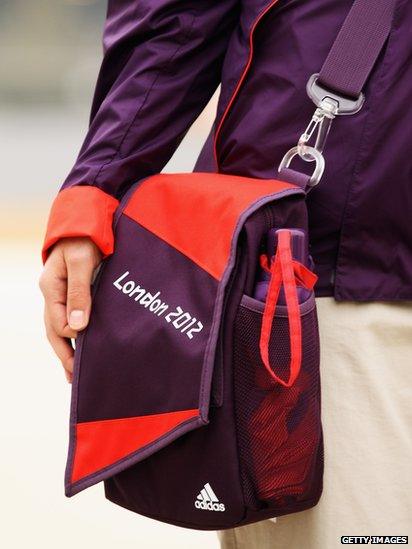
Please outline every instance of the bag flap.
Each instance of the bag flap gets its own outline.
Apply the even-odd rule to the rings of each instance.
[[[69,454],[66,470],[66,494],[70,496],[129,467],[156,452],[186,432],[207,424],[216,347],[223,313],[225,290],[234,268],[238,237],[246,219],[263,205],[290,195],[305,195],[299,187],[275,180],[259,180],[226,175],[193,173],[155,175],[136,184],[122,202],[115,217],[115,253],[104,261],[94,284],[92,315],[87,329],[79,336],[76,347],[71,409]]]

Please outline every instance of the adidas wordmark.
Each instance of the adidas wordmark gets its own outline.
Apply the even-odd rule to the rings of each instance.
[[[201,491],[197,497],[195,503],[195,507],[198,509],[211,511],[224,512],[225,510],[225,505],[219,502],[219,500],[211,487],[209,483],[206,483]]]

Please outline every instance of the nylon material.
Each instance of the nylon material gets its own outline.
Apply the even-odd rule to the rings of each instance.
[[[282,283],[282,274],[279,255],[277,253],[273,266],[271,279],[268,291],[268,295],[262,321],[260,345],[261,354],[263,363],[270,374],[277,382],[279,378],[272,372],[272,369],[269,363],[269,347],[271,331],[273,323],[275,311]]]
[[[238,16],[237,2],[232,0],[211,4],[202,0],[187,2],[181,6],[171,0],[145,1],[137,7],[135,0],[126,0],[120,3],[111,3],[105,33],[106,53],[100,73],[92,109],[91,123],[77,161],[64,183],[64,187],[76,185],[81,181],[96,185],[115,196],[120,196],[137,178],[160,172],[171,156],[189,127],[201,112],[219,84],[220,70],[228,40]],[[171,117],[169,112],[179,112],[179,116]],[[164,100],[166,91],[168,99]]]
[[[279,174],[280,179],[291,183],[297,185],[306,191],[310,183],[311,176],[288,168],[284,168]]]
[[[236,263],[237,248],[241,231],[244,226],[251,224],[255,214],[257,215],[258,210],[268,204],[275,201],[280,201],[287,197],[300,196],[301,198],[305,195],[301,190],[296,187],[294,189],[290,189],[270,195],[256,201],[245,211],[240,216],[233,235],[231,249],[227,265],[220,284],[218,293],[215,304],[215,309],[212,327],[212,333],[209,339],[205,355],[205,367],[203,371],[203,375],[202,386],[210,387],[212,380],[214,355],[218,339],[219,331],[219,324],[222,320],[225,291]],[[295,212],[303,226],[306,226],[306,210],[302,201],[303,208],[299,208],[299,214]],[[200,407],[201,412],[206,417],[209,404],[209,395],[206,395],[203,402]],[[256,264],[249,263],[249,267],[247,275],[250,275],[251,268],[254,269]],[[279,211],[279,220],[285,221]],[[245,285],[246,286],[248,277],[246,278]],[[287,205],[284,210],[288,210]],[[263,237],[261,233],[259,239]]]
[[[76,483],[81,479],[116,463],[125,457],[147,446],[186,421],[198,417],[198,410],[184,410],[161,414],[102,421],[87,422],[77,424],[76,433],[76,451],[74,456],[71,482]]]
[[[116,252],[105,266],[99,281],[99,288],[93,302],[93,317],[88,328],[82,361],[89,367],[82,370],[79,390],[78,421],[87,421],[144,415],[198,407],[199,389],[201,374],[199,366],[202,362],[204,350],[210,332],[213,303],[217,290],[217,283],[206,273],[200,270],[183,256],[126,217],[121,217],[116,230]],[[172,324],[179,316],[179,306],[184,315],[197,319],[191,328],[198,329],[198,320],[204,326],[200,332],[193,332],[193,339]],[[153,364],[162,383],[152,384]],[[181,272],[180,277],[166,276],[167,272]],[[107,367],[102,371],[100,364],[103,359]],[[188,366],[184,370],[178,366],[183,362]],[[123,364],[121,371],[114,366],[119,363]],[[134,247],[132,242],[139,242],[139,248]],[[155,344],[159,340],[164,341],[162,346]],[[202,293],[197,292],[202,286]]]
[[[108,295],[114,291],[113,296],[122,301],[118,303],[113,297],[105,304],[96,292],[93,305],[93,313],[89,327],[76,348],[75,373],[72,397],[71,436],[66,475],[66,494],[72,495],[152,454],[182,434],[205,423],[198,418],[188,421],[159,437],[138,452],[73,484],[70,479],[77,437],[75,432],[77,419],[89,420],[136,416],[185,408],[197,407],[199,400],[199,385],[202,374],[196,366],[202,359],[201,347],[196,342],[190,347],[180,346],[179,341],[187,336],[163,320],[164,324],[158,322],[152,340],[147,334],[153,332],[156,315],[121,291],[113,287],[113,282],[119,274],[118,269],[127,264],[137,265],[142,269],[145,264],[133,257],[134,247],[127,245],[128,239],[120,235],[123,230],[133,238],[130,226],[125,228],[124,222],[137,226],[125,217],[118,222],[116,234],[119,239],[115,255],[116,263],[110,262],[112,273],[108,269],[108,262],[101,271],[99,285],[103,282],[107,285],[103,295]],[[188,275],[193,284],[196,279],[202,287],[205,300],[213,303],[213,299],[208,297],[208,289],[215,295],[216,283],[205,272],[198,271],[197,275],[205,277],[202,281],[191,273],[189,264]],[[140,279],[141,286],[149,288],[151,284],[156,284],[167,293],[164,287],[164,271],[160,267],[154,277],[151,273],[150,282]],[[152,240],[148,242],[147,253],[140,247],[143,256],[153,254],[164,261],[169,255],[164,251],[157,255]],[[157,375],[161,374],[162,382],[153,384],[153,368],[141,368],[142,361],[156,364]],[[189,288],[181,285],[180,290],[172,290],[175,299],[180,296],[180,304],[185,307],[185,291]],[[162,351],[172,339],[177,337],[178,346],[173,353]],[[144,349],[135,345],[136,333],[141,334],[140,343]],[[166,344],[161,347],[157,346],[158,334]],[[182,280],[171,277],[165,280],[179,284]],[[204,333],[207,339],[207,312],[204,324]],[[185,370],[179,367],[182,360],[189,366]],[[145,242],[140,234],[139,243]],[[198,307],[200,300],[195,291]],[[106,367],[101,369],[102,359]],[[80,371],[80,356],[83,366]],[[122,364],[122,369],[117,368],[117,364]]]
[[[389,34],[392,22],[395,0],[355,0],[346,20],[336,39],[320,72],[319,80],[324,85],[345,95],[355,97],[359,96]]]
[[[275,511],[262,511],[259,517],[249,518],[249,510],[246,514],[239,476],[236,435],[233,423],[235,417],[233,408],[235,401],[232,396],[233,384],[226,382],[223,387],[223,407],[212,410],[210,423],[206,428],[193,431],[177,443],[166,447],[160,452],[107,480],[106,485],[106,494],[109,499],[132,510],[154,518],[182,526],[206,529],[218,529],[231,525],[242,524],[269,515],[285,513],[302,509],[312,505],[319,494],[320,483],[316,483],[309,495],[306,491],[302,498],[285,501],[278,500]],[[221,284],[227,284],[232,269],[236,268],[236,275],[231,292],[231,297],[225,310],[224,378],[229,381],[232,375],[232,336],[231,331],[249,270],[255,247],[267,230],[269,219],[267,215],[261,215],[264,204],[271,200],[268,196],[242,215],[236,228],[229,263]],[[223,513],[198,513],[193,504],[193,499],[200,489],[199,478],[209,479],[220,501],[225,503],[227,511]],[[303,224],[305,217],[303,203],[295,200],[278,203],[279,221],[293,218],[301,211]],[[177,509],[174,501],[165,496],[165,491],[180,494],[181,502]],[[237,268],[234,262],[238,241],[242,243],[241,250],[242,255]],[[224,460],[216,460],[216,446],[226,455]],[[196,455],[196,469],[192,466]],[[313,311],[307,313],[313,319]],[[315,464],[319,471],[319,459]],[[263,216],[265,223],[260,223]]]
[[[211,132],[211,148],[215,137],[216,130],[241,78],[247,64],[250,51],[250,32],[254,23],[265,10],[271,2],[267,0],[251,0],[242,2],[240,15],[238,25],[232,34],[228,43],[227,50],[224,60],[222,70],[222,82],[224,82],[219,97],[214,127]],[[211,159],[213,168],[211,171],[216,171],[216,160],[213,154]]]
[[[118,205],[118,200],[94,187],[86,186],[78,186],[71,189],[67,189],[58,194],[52,206],[48,222],[47,229],[42,251],[42,258],[44,263],[52,246],[59,240],[66,237],[90,237],[98,247],[104,256],[110,255],[113,251],[114,244],[113,240],[112,223],[114,213]]]
[[[197,429],[191,432],[189,437],[183,437],[175,444],[168,445],[160,452],[107,480],[105,484],[108,499],[141,514],[167,522],[187,527],[207,529],[218,529],[224,527],[227,521],[239,522],[244,516],[241,489],[238,476],[235,434],[233,425],[234,415],[230,402],[230,383],[224,387],[225,412],[220,409],[213,409],[213,422],[204,428]],[[208,479],[221,502],[225,502],[226,513],[201,512],[194,507],[194,502],[205,481],[199,483],[199,479]],[[179,494],[179,506],[175,498],[165,497],[165,491],[169,494]],[[220,448],[224,459],[216,459],[216,448]],[[196,466],[192,466],[195,458]],[[213,431],[212,437],[210,431],[211,427]]]
[[[288,317],[289,321],[289,325],[291,349],[291,353],[290,376],[287,385],[292,386],[300,372],[302,357],[302,335],[301,322],[296,284],[290,245],[290,234],[285,233],[281,233],[279,242],[282,274],[287,306],[289,313]]]
[[[247,218],[268,202],[292,195],[303,195],[302,191],[292,187],[256,201],[240,217],[234,232],[231,255],[215,302],[204,290],[209,285],[212,293],[216,296],[216,281],[182,255],[123,215],[117,216],[116,235],[118,240],[115,255],[106,264],[99,274],[99,291],[95,295],[91,322],[76,352],[76,366],[71,423],[71,438],[66,476],[67,481],[66,492],[71,495],[130,466],[155,452],[182,434],[207,422],[214,357],[222,311],[224,291],[234,265],[235,252],[240,231]],[[182,399],[198,402],[202,418],[196,418],[177,427],[138,451],[123,459],[72,484],[71,471],[76,441],[75,426],[78,418],[89,420],[115,417],[130,417],[154,412],[153,406],[163,407],[160,411],[182,409]],[[166,295],[179,296],[183,310],[193,313],[190,303],[199,303],[199,291],[188,292],[186,306],[184,292],[193,284],[199,287],[198,274],[206,279],[201,284],[203,298],[215,309],[212,321],[210,312],[206,314],[212,325],[203,322],[207,348],[199,339],[201,347],[194,346],[195,354],[191,357],[184,348],[185,355],[181,360],[175,351],[162,358],[157,355],[165,346],[152,345],[145,335],[152,333],[151,322],[156,319],[155,311],[148,310],[128,295],[138,289],[150,290],[150,300],[159,299],[169,305]],[[164,265],[170,263],[170,254],[197,271],[196,275],[188,273],[188,284],[184,284],[183,276],[166,278],[169,284],[175,284],[175,289],[169,292],[165,286]],[[161,385],[145,382],[145,375],[152,375],[152,368],[138,368],[139,363],[155,360],[163,369]],[[136,347],[138,354],[134,363],[124,351],[133,347],[133,338],[136,312],[143,313],[139,318],[139,339],[144,347]],[[150,263],[144,263],[132,254],[163,259],[155,275],[143,276],[144,270]],[[174,331],[171,325],[164,324],[159,336],[165,342],[171,342],[171,337],[186,337],[179,331],[180,325]],[[189,360],[203,364],[200,373],[198,368],[185,369],[169,367],[172,359],[181,364]],[[145,233],[148,238],[146,249],[130,246],[135,230],[143,231],[137,240],[142,246]],[[128,365],[126,369],[108,368],[100,369],[101,355],[107,363]],[[83,361],[98,361],[98,368],[80,368],[79,352]],[[110,308],[98,296],[107,295],[110,289],[117,298],[109,300]],[[122,312],[122,319],[116,319],[116,302],[120,298],[124,302],[117,309]],[[123,264],[135,266],[125,272],[119,278],[119,269]],[[173,386],[182,397],[177,399],[180,405],[173,404]],[[116,323],[114,329],[107,329],[107,318]],[[187,272],[179,266],[165,271]],[[161,290],[161,299],[155,292],[156,283]],[[199,361],[199,351],[203,347],[204,360]],[[166,248],[160,253],[155,252],[158,245]],[[102,340],[91,336],[93,328]],[[196,319],[205,318],[195,310]],[[141,406],[140,411],[129,406]],[[119,211],[125,211],[123,202]],[[166,377],[173,373],[176,379]],[[141,186],[137,186],[135,192],[139,192]],[[144,389],[151,387],[150,394]],[[137,389],[142,393],[137,398]],[[122,396],[115,395],[120,390]],[[94,390],[97,383],[99,391]],[[145,408],[145,402],[151,406]],[[127,390],[132,393],[127,397]]]
[[[295,276],[299,284],[311,290],[313,290],[318,278],[315,274],[302,264],[294,260],[293,265]]]
[[[298,139],[307,121],[313,115],[313,104],[306,95],[306,83],[309,75],[319,70],[348,11],[348,3],[336,3],[331,6],[330,1],[320,0],[319,3],[302,3],[299,7],[293,1],[280,4],[268,13],[262,21],[256,36],[256,50],[249,76],[244,82],[241,90],[231,108],[221,132],[219,147],[220,170],[224,173],[249,174],[259,178],[273,177],[284,154]],[[338,159],[335,169],[339,170],[344,159]],[[322,28],[322,42],[318,38],[319,28]],[[236,50],[233,55],[240,55]],[[276,33],[271,32],[276,27]]]
[[[214,144],[214,154],[217,171],[219,171],[219,161],[217,148],[220,134],[226,119],[235,100],[249,71],[253,60],[254,52],[254,35],[260,23],[275,5],[279,0],[272,0],[272,2],[266,6],[264,10],[261,11],[253,23],[250,29],[248,39],[248,48],[249,48],[247,61],[234,90],[231,95],[230,99],[219,122],[215,133]]]
[[[287,231],[283,231],[279,234],[278,249],[270,270],[272,274],[263,315],[260,341],[259,346],[263,363],[270,376],[278,383],[286,387],[291,387],[299,374],[301,366],[302,354],[302,337],[300,312],[296,287],[296,283],[290,245],[290,233]],[[271,333],[275,316],[276,307],[280,291],[282,284],[284,288],[286,300],[288,316],[290,339],[290,362],[288,382],[281,378],[276,374],[276,365],[270,365],[269,352]]]
[[[340,301],[356,300],[361,301],[400,301],[412,299],[412,261],[411,248],[408,243],[412,242],[412,227],[408,220],[412,205],[412,188],[410,182],[411,165],[409,141],[412,137],[412,114],[409,108],[410,98],[410,87],[407,82],[412,82],[412,52],[410,48],[410,33],[406,32],[405,21],[412,17],[412,2],[398,1],[393,27],[385,53],[385,57],[380,66],[378,75],[379,81],[368,95],[368,121],[359,144],[357,160],[347,200],[345,222],[343,226],[336,268],[336,283],[335,298]],[[389,192],[390,181],[395,181],[396,191]],[[386,99],[392,97],[391,102]]]
[[[340,117],[329,136],[325,154],[327,161],[322,183],[309,193],[307,201],[309,213],[311,251],[319,278],[315,293],[320,296],[334,295],[339,300],[412,300],[412,249],[404,243],[412,241],[412,225],[408,222],[412,201],[410,178],[412,159],[408,151],[409,131],[412,126],[412,113],[409,107],[410,85],[412,78],[412,63],[409,28],[412,21],[412,2],[398,0],[392,31],[384,51],[373,70],[365,88],[367,100],[362,110],[354,116]],[[268,15],[255,38],[260,50],[254,59],[252,69],[225,123],[220,139],[219,152],[222,172],[270,178],[283,155],[297,140],[305,124],[313,113],[313,104],[307,97],[305,90],[307,76],[319,71],[352,3],[321,0],[317,2],[287,2]],[[213,155],[210,144],[202,153],[197,169],[210,164]],[[388,195],[390,182],[396,180],[396,191]],[[231,74],[229,62],[223,79],[229,79]],[[240,52],[235,50],[231,60],[234,65]],[[322,40],[318,40],[320,27],[322,31]],[[270,32],[276,25],[276,33]]]
[[[227,265],[234,230],[240,214],[251,204],[266,194],[279,192],[293,188],[290,184],[276,180],[258,181],[236,177],[197,173],[196,177],[197,185],[193,184],[193,175],[189,174],[169,175],[163,174],[148,179],[141,185],[124,210],[125,214],[138,222],[185,255],[219,281]],[[211,242],[214,247],[214,253],[210,254]],[[196,216],[192,215],[196,210]],[[190,225],[190,231],[186,230]]]

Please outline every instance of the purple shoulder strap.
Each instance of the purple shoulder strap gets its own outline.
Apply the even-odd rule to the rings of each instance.
[[[391,29],[395,0],[355,0],[351,9],[335,41],[319,74],[318,82],[323,86],[345,96],[355,98],[359,97],[364,86],[383,47]]]
[[[299,139],[298,144],[285,154],[278,168],[281,177],[302,187],[307,191],[319,183],[326,163],[322,154],[333,119],[339,115],[355,115],[362,107],[365,98],[362,91],[388,37],[391,29],[396,0],[355,0],[319,73],[311,76],[307,84],[307,93],[317,106],[316,110],[308,126]],[[297,156],[308,162],[315,162],[316,166],[311,176],[300,174],[290,168],[291,161]],[[316,141],[313,147],[309,143],[316,131]]]

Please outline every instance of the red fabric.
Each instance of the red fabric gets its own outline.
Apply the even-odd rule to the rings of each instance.
[[[187,174],[163,174],[154,176],[146,180],[133,195],[125,209],[124,213],[185,255],[219,281],[228,262],[233,234],[240,214],[256,201],[265,196],[294,188],[291,184],[275,180],[258,180],[250,178],[209,173],[191,173]]]
[[[98,188],[90,186],[76,186],[63,190],[59,193],[53,203],[50,214],[42,253],[43,263],[47,258],[51,247],[60,239],[66,237],[90,237],[105,256],[110,255],[114,248],[114,240],[112,227],[113,215],[118,205],[118,201]]]
[[[318,279],[317,275],[308,269],[307,267],[295,260],[293,260],[293,267],[297,284],[303,286],[312,291]]]
[[[76,427],[76,446],[71,479],[73,483],[102,469],[137,451],[173,429],[180,424],[199,415],[199,410],[193,409],[144,416],[79,423]]]
[[[312,272],[303,265],[293,260],[291,250],[291,233],[287,230],[278,231],[278,244],[275,257],[269,269],[266,259],[262,259],[262,266],[271,272],[271,277],[262,322],[260,342],[260,353],[264,365],[272,379],[286,387],[291,387],[297,378],[300,372],[302,357],[302,344],[301,321],[297,290],[297,282],[309,289],[313,288],[317,278]],[[271,368],[269,357],[270,338],[280,291],[282,284],[284,289],[288,314],[290,338],[290,371],[289,378],[286,382],[275,373],[275,368]]]
[[[293,259],[293,267],[297,284],[312,291],[318,279],[317,275],[310,270],[305,266],[299,262]],[[266,272],[271,273],[271,269],[269,265],[267,254],[263,254],[260,258],[260,262],[261,266]]]

